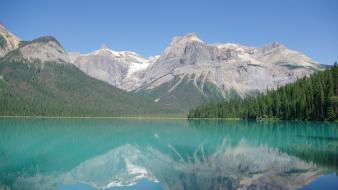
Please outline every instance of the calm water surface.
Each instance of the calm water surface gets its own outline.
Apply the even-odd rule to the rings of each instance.
[[[235,121],[205,120],[141,120],[109,119],[51,119],[1,118],[0,123],[0,189],[66,189],[109,189],[113,190],[146,189],[297,189],[338,189],[338,123],[302,122],[257,122]]]

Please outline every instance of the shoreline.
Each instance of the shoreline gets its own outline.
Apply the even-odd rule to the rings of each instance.
[[[101,116],[103,117],[97,116],[0,116],[0,120],[2,118],[22,118],[43,119],[124,119],[145,120],[195,120],[214,120],[235,121],[249,121],[264,122],[269,121],[273,122],[280,121],[301,121],[305,122],[309,121],[312,122],[316,122],[316,120],[315,121],[309,120],[282,120],[274,118],[267,119],[269,118],[254,120],[247,120],[239,118],[197,118],[179,117],[153,116],[114,116],[108,117]],[[318,122],[323,122],[338,123],[338,119],[333,121],[317,121]]]
[[[238,121],[244,121],[243,119],[239,118],[197,118],[177,117],[173,117],[167,116],[169,117],[161,116],[115,116],[108,117],[101,116],[103,117],[95,116],[0,116],[0,120],[2,118],[23,118],[50,119],[136,119],[143,120],[141,119],[158,120],[164,119],[181,120],[219,120]]]
[[[46,119],[188,119],[185,117],[164,117],[148,116],[150,117],[144,116],[113,116],[109,117],[89,116],[0,116],[0,118],[27,118]]]

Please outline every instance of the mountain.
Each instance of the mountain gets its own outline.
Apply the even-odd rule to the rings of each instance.
[[[323,66],[318,63],[313,61],[302,53],[291,50],[280,44],[274,43],[257,48],[244,46],[237,44],[208,44],[199,39],[195,33],[191,33],[184,36],[175,37],[161,55],[151,59],[146,59],[134,53],[115,52],[106,48],[101,49],[85,55],[78,55],[73,63],[83,71],[92,76],[124,90],[133,92],[141,96],[150,98],[155,102],[160,102],[167,105],[172,105],[184,111],[188,110],[209,101],[218,101],[235,97],[244,97],[256,94],[267,89],[272,89],[295,81],[299,78],[309,75],[315,71],[322,70]],[[135,71],[133,68],[142,68]]]
[[[0,61],[0,115],[27,115],[50,116],[115,116],[156,114],[178,112],[176,110],[164,105],[138,97],[87,75],[70,63],[70,58],[56,39],[52,37],[47,36],[28,42],[21,43],[17,48],[7,53]]]
[[[2,57],[10,51],[18,47],[19,43],[20,43],[20,39],[14,35],[9,32],[8,31],[4,26],[0,24],[0,58]]]
[[[82,55],[78,53],[74,52],[69,53],[73,64],[77,66],[81,70],[91,76],[98,79],[106,82],[112,85],[125,90],[129,91],[139,86],[140,79],[143,78],[144,72],[146,68],[156,60],[156,57],[152,57],[147,59],[133,52],[127,51],[116,52],[109,49],[103,45],[100,49],[90,53]]]
[[[270,118],[288,120],[326,120],[333,121],[338,118],[338,66],[336,62],[331,68],[316,73],[298,80],[294,83],[283,86],[276,89],[257,96],[253,98],[249,97],[242,99],[233,99],[220,103],[211,103],[197,107],[196,109],[190,111],[187,118],[227,118],[258,119]]]
[[[27,62],[27,64],[39,65],[43,67],[45,62],[56,62],[59,64],[69,64],[70,60],[68,54],[64,50],[59,42],[53,37],[49,36],[45,36],[34,40],[29,42],[27,41],[20,43],[19,48],[15,49],[11,52],[9,52],[7,57],[8,61],[16,61]]]

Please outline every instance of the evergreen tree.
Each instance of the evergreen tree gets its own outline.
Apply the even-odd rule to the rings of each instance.
[[[327,70],[315,73],[309,77],[305,77],[296,81],[295,83],[286,85],[275,90],[267,90],[264,94],[260,94],[255,97],[250,97],[243,99],[236,98],[217,104],[213,103],[201,106],[189,112],[188,117],[192,118],[193,117],[239,117],[245,119],[278,118],[287,120],[291,119],[304,120],[333,120],[337,119],[338,111],[338,65],[336,62],[334,66]]]

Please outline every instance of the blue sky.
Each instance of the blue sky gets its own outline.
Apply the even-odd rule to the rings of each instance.
[[[237,0],[229,1],[225,0],[221,1],[214,0],[198,1],[169,0],[165,1],[159,0],[110,0],[93,1],[85,0],[35,0],[31,1],[9,0],[0,0],[0,20],[12,33],[25,40],[31,40],[40,36],[49,35],[56,37],[67,51],[78,51],[85,53],[98,49],[104,42],[112,50],[127,50],[134,51],[146,57],[152,55],[160,54],[169,43],[172,37],[192,32],[196,32],[202,40],[208,43],[225,42],[238,43],[250,46],[260,46],[274,42],[279,42],[290,48],[304,53],[315,60],[325,64],[331,64],[338,59],[338,0]]]

